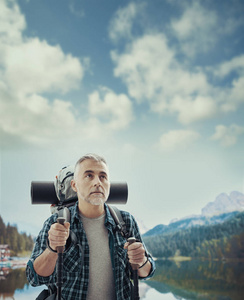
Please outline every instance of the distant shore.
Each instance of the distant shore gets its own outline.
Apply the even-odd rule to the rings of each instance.
[[[244,262],[244,259],[242,258],[224,258],[220,259],[216,258],[210,259],[202,257],[196,257],[178,256],[175,256],[171,257],[152,257],[156,260],[169,260],[177,262],[186,261],[196,260],[207,261],[212,261],[227,262]]]
[[[29,259],[29,257],[11,257],[8,259],[0,260],[0,267],[3,268],[5,267],[14,269],[17,268],[25,268],[27,263]]]

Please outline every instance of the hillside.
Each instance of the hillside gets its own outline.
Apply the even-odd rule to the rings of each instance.
[[[34,242],[31,236],[27,236],[26,233],[19,233],[17,228],[16,226],[12,226],[9,224],[6,226],[3,221],[2,217],[0,215],[0,244],[5,244],[9,245],[12,255],[16,255],[21,252],[26,251],[31,251],[33,247]]]
[[[221,259],[225,258],[240,259],[244,259],[244,212],[235,212],[231,214],[223,214],[221,219],[226,218],[226,220],[217,224],[190,226],[190,228],[180,228],[181,224],[172,223],[176,226],[171,228],[170,224],[168,229],[163,227],[153,228],[158,230],[158,234],[155,234],[155,231],[144,235],[144,240],[148,249],[154,257],[171,257],[177,255],[196,257],[200,257],[210,259]],[[159,233],[161,229],[162,233]]]
[[[176,232],[183,229],[188,229],[192,227],[199,226],[206,226],[220,224],[236,216],[239,212],[235,211],[236,212],[226,213],[219,215],[210,217],[204,216],[198,215],[200,216],[187,217],[177,221],[172,222],[168,225],[165,225],[161,224],[156,226],[152,229],[146,232],[143,236],[144,237]]]

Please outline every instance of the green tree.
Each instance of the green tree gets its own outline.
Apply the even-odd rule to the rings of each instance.
[[[33,243],[33,239],[30,235],[28,236],[27,237],[26,233],[19,233],[17,227],[15,226],[11,226],[8,222],[7,226],[5,225],[1,216],[0,217],[0,244],[8,244],[11,250],[16,254],[23,251],[28,251],[32,250],[34,242]]]

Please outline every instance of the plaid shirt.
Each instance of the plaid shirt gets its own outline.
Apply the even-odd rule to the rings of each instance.
[[[66,250],[63,255],[63,259],[64,263],[63,268],[63,275],[62,298],[68,300],[76,300],[80,299],[85,300],[87,295],[89,279],[89,248],[86,236],[78,210],[78,202],[76,205],[70,208],[71,217],[70,224],[70,229],[77,237],[77,243],[72,243]],[[117,300],[129,300],[131,296],[131,285],[130,278],[131,272],[130,265],[127,258],[127,251],[123,248],[126,240],[116,229],[116,225],[112,217],[106,204],[105,205],[106,216],[105,221],[105,227],[107,228],[109,237],[109,245],[113,271],[115,280],[115,287]],[[52,275],[45,277],[39,276],[35,271],[33,267],[33,262],[47,247],[48,232],[51,225],[57,220],[57,214],[50,217],[45,223],[37,238],[31,257],[27,265],[26,272],[28,280],[32,286],[46,285],[56,283],[56,267]],[[121,211],[121,214],[126,225],[127,231],[138,240],[142,241],[137,224],[132,215],[125,211]],[[147,279],[153,276],[155,269],[155,264],[150,254],[148,252],[149,260],[152,265],[151,271],[148,277],[139,279]]]

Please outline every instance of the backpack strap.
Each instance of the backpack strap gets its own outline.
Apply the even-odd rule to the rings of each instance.
[[[66,222],[70,222],[70,213],[69,209],[65,206],[59,206],[57,209],[58,217],[64,217]]]
[[[107,205],[112,216],[116,224],[116,229],[121,232],[121,235],[127,239],[129,236],[129,234],[126,228],[126,225],[123,219],[120,211],[117,207],[113,206]]]

